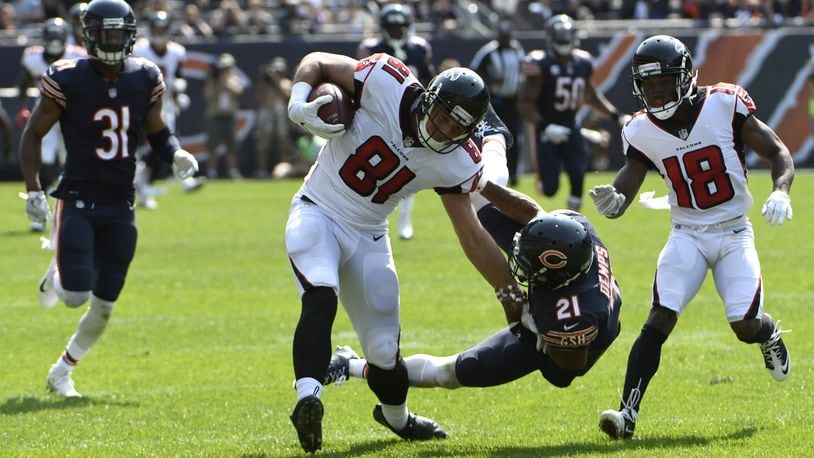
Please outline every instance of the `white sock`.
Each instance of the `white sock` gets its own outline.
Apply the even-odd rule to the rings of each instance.
[[[349,359],[349,375],[352,377],[365,379],[366,375],[367,361],[361,358],[355,359]]]
[[[382,413],[387,421],[396,431],[400,431],[406,426],[408,419],[408,410],[405,403],[398,406],[382,404]]]
[[[71,364],[64,356],[65,355],[60,355],[60,356],[55,364],[55,365],[59,370],[63,370],[69,372],[71,372],[76,366],[75,364]]]
[[[92,295],[88,309],[80,320],[77,331],[72,337],[69,342],[66,350],[69,355],[77,361],[84,357],[85,355],[97,341],[104,331],[112,312],[114,306],[114,302],[104,300]]]
[[[309,377],[306,377],[301,379],[296,380],[295,385],[297,392],[297,397],[298,401],[303,398],[307,396],[314,395],[318,398],[320,398],[324,387],[320,382],[313,378]]]
[[[410,386],[423,387],[441,387],[451,389],[457,388],[461,386],[455,373],[455,363],[457,359],[457,355],[453,355],[444,357],[439,357],[423,354],[409,355],[405,360],[407,368]]]

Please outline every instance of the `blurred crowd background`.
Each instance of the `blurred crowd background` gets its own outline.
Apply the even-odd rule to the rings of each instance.
[[[539,1],[517,0],[409,0],[402,2],[413,6],[417,29],[436,36],[484,34],[482,25],[494,19],[491,15],[511,18],[517,31],[539,30],[549,17],[564,12],[577,20],[682,19],[697,21],[703,26],[740,27],[744,26],[773,27],[784,25],[804,25],[814,23],[814,0],[547,0]],[[244,35],[275,35],[333,33],[373,33],[376,29],[378,11],[387,2],[367,0],[136,0],[130,2],[141,18],[147,18],[151,11],[162,10],[170,12],[179,24],[172,32],[179,37],[217,40]],[[8,0],[0,2],[0,39],[21,41],[38,34],[41,22],[50,17],[67,17],[71,6],[78,2],[70,0]]]
[[[800,133],[804,143],[814,128],[814,60],[810,57],[808,36],[814,23],[814,0],[403,0],[399,2],[366,0],[132,0],[141,37],[152,37],[151,17],[162,10],[171,15],[167,32],[172,40],[186,46],[186,59],[179,76],[188,80],[188,101],[179,110],[176,130],[185,148],[197,156],[209,178],[249,176],[259,178],[300,176],[307,172],[323,141],[310,135],[288,121],[285,108],[298,58],[310,51],[319,50],[355,55],[358,43],[382,35],[382,12],[391,3],[407,4],[411,9],[410,32],[432,43],[432,59],[438,71],[446,65],[472,65],[474,54],[491,40],[500,38],[501,28],[522,52],[545,46],[545,23],[554,15],[564,13],[575,19],[583,44],[602,34],[589,52],[611,49],[611,62],[602,68],[597,82],[608,78],[601,90],[624,112],[636,111],[622,64],[632,32],[688,34],[704,30],[706,47],[713,35],[733,35],[736,41],[722,41],[728,58],[720,61],[734,71],[746,65],[736,57],[764,42],[766,49],[783,49],[783,61],[771,65],[792,65],[774,75],[794,75],[808,58],[811,70],[810,87],[799,89],[786,77],[781,85],[789,94],[771,93],[761,97],[767,110],[795,94],[810,104],[807,110],[813,126]],[[24,97],[25,86],[17,82],[23,48],[43,43],[43,26],[49,18],[62,17],[74,26],[74,43],[81,44],[78,23],[81,2],[73,0],[0,0],[0,57],[13,65],[0,74],[0,106],[10,114],[0,125],[0,180],[20,179],[16,147],[23,124],[19,112],[28,110],[37,92],[32,86],[27,91],[32,100]],[[618,166],[618,127],[590,112],[583,119],[593,170],[605,170]],[[530,169],[528,146],[518,121],[509,123],[515,125],[520,173]],[[230,125],[222,139],[213,134],[216,120]],[[791,46],[772,33],[789,29]],[[217,109],[224,93],[231,100],[226,111]],[[799,150],[814,152],[814,144],[802,143]],[[500,114],[506,119],[514,119],[509,112]],[[501,94],[513,102],[511,94]]]

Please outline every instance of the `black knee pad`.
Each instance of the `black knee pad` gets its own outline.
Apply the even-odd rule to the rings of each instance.
[[[368,364],[367,381],[370,388],[381,402],[388,405],[399,405],[405,403],[409,386],[407,368],[403,359],[400,355],[397,359],[396,365],[393,369],[389,370],[382,369],[372,364]]]

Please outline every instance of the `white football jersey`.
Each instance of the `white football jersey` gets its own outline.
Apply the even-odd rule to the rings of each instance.
[[[173,93],[174,81],[179,69],[186,58],[186,50],[184,46],[178,43],[172,41],[168,42],[166,50],[163,55],[159,55],[151,48],[148,38],[139,38],[134,45],[132,55],[136,57],[142,57],[151,61],[157,65],[163,74],[165,84],[169,89],[164,94],[163,107],[165,112],[172,111],[174,117],[175,108],[174,91]]]
[[[44,54],[44,47],[39,45],[35,45],[24,48],[21,64],[36,82],[37,88],[40,88],[40,76],[45,73],[50,65],[46,60]],[[84,48],[77,46],[67,45],[65,51],[60,59],[65,60],[72,60],[82,58],[86,58],[87,54]]]
[[[409,110],[423,89],[417,79],[400,60],[385,54],[376,54],[360,61],[355,72],[359,104],[351,125],[342,136],[330,139],[320,152],[295,199],[303,194],[336,217],[359,230],[382,231],[387,229],[387,217],[395,208],[403,197],[423,189],[444,188],[445,192],[469,193],[474,190],[480,177],[482,164],[480,152],[471,140],[447,154],[440,154],[421,146],[411,134]]]
[[[688,129],[680,129],[677,137],[656,124],[642,112],[636,114],[621,132],[625,155],[640,160],[657,169],[665,181],[669,190],[672,223],[686,225],[706,225],[724,222],[747,214],[754,201],[747,186],[747,171],[744,159],[743,145],[734,126],[741,128],[743,121],[757,108],[744,88],[732,84],[720,83],[706,88],[706,96],[696,101],[701,107],[695,122]]]

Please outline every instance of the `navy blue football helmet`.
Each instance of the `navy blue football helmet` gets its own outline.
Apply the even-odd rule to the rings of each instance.
[[[65,51],[67,39],[70,34],[70,26],[64,19],[56,17],[48,19],[44,24],[42,34],[44,52],[46,56],[55,60],[63,55]]]
[[[593,243],[589,232],[579,221],[565,214],[553,212],[535,218],[515,234],[509,265],[513,275],[520,284],[553,290],[566,286],[589,270],[593,259]]]
[[[92,0],[88,5],[82,17],[84,43],[89,55],[107,65],[115,65],[121,63],[131,54],[136,34],[136,22],[133,10],[128,3],[123,0]]]

